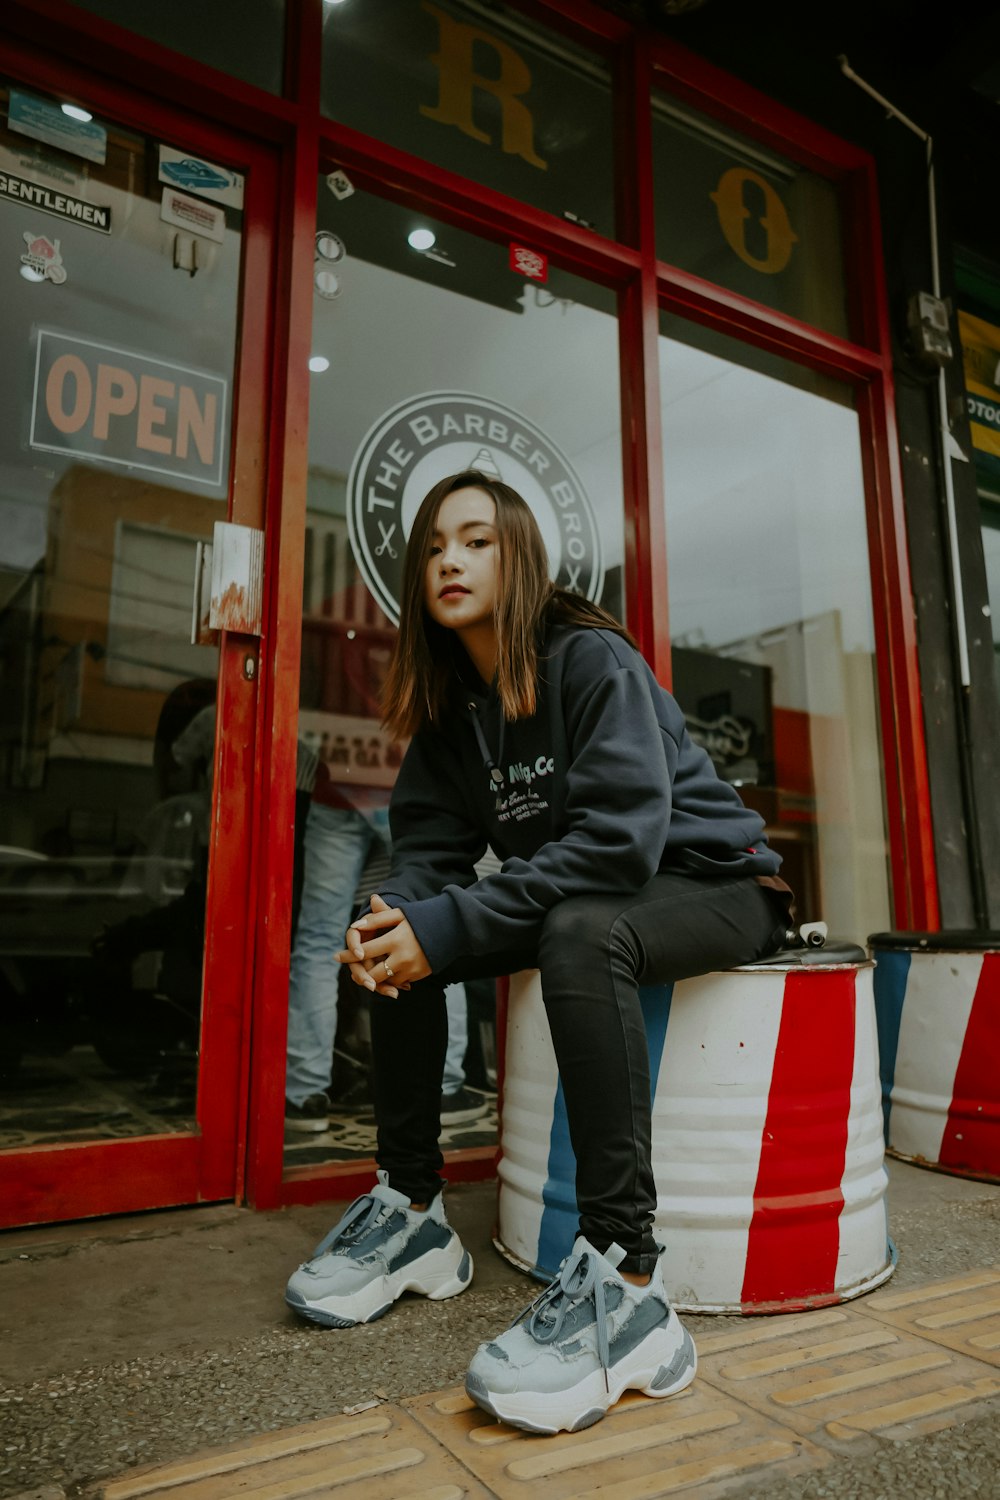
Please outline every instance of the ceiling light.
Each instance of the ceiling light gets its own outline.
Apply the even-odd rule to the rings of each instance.
[[[327,357],[320,355],[315,355],[310,358],[308,363],[310,371],[317,373],[325,372],[330,366],[330,361]]]
[[[416,228],[408,236],[408,243],[415,251],[426,251],[435,245],[436,237],[433,231],[427,228]]]
[[[92,114],[77,106],[65,103],[60,106],[63,113],[75,120],[86,123],[92,120]]]

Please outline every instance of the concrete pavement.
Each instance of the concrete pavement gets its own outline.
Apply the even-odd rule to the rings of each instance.
[[[702,1354],[701,1377],[690,1394],[659,1404],[636,1397],[599,1426],[572,1438],[542,1439],[513,1435],[468,1409],[458,1388],[471,1350],[517,1314],[536,1286],[506,1265],[490,1245],[495,1185],[449,1189],[449,1214],[477,1261],[471,1291],[442,1305],[409,1298],[372,1326],[337,1333],[299,1324],[280,1297],[288,1271],[307,1254],[340,1210],[331,1205],[259,1215],[225,1205],[0,1235],[0,1498],[40,1489],[45,1499],[106,1491],[109,1500],[156,1492],[187,1496],[335,1494],[342,1499],[432,1495],[578,1497],[600,1485],[601,1500],[672,1493],[785,1497],[1000,1496],[1000,1268],[1000,1188],[891,1163],[890,1223],[901,1257],[896,1276],[874,1296],[795,1319],[687,1318]],[[369,1452],[411,1455],[400,1467],[362,1473]]]

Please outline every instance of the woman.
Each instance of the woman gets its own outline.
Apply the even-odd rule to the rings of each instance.
[[[406,1289],[440,1299],[461,1292],[471,1281],[472,1262],[446,1221],[440,1195],[439,1104],[446,1035],[444,987],[453,980],[539,968],[576,1159],[579,1236],[557,1279],[506,1333],[477,1351],[466,1382],[471,1398],[498,1418],[535,1431],[575,1430],[598,1420],[628,1387],[665,1397],[695,1377],[695,1347],[666,1300],[651,1228],[656,1199],[651,1163],[649,1064],[637,988],[752,961],[778,948],[786,930],[788,893],[754,814],[688,737],[679,707],[657,683],[624,629],[603,610],[550,584],[543,538],[525,502],[510,487],[473,469],[443,480],[428,493],[415,518],[405,561],[400,631],[384,699],[388,730],[412,738],[391,799],[393,857],[388,886],[349,931],[339,959],[371,993],[379,1184],[356,1202],[289,1285],[288,1300],[300,1313],[333,1327],[373,1320]],[[500,873],[476,881],[474,867],[489,844],[504,863]]]

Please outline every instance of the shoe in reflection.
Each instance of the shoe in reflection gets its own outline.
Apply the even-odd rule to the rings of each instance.
[[[488,1112],[489,1102],[481,1095],[463,1087],[453,1093],[441,1095],[441,1127],[452,1126],[469,1122],[480,1118]]]
[[[306,1133],[323,1133],[329,1128],[330,1100],[325,1092],[318,1092],[308,1096],[298,1105],[286,1098],[285,1113],[285,1125],[287,1130]]]

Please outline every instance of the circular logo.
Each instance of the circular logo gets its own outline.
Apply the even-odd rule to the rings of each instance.
[[[569,460],[536,425],[515,411],[489,399],[458,392],[430,392],[408,399],[380,417],[364,438],[352,462],[348,483],[347,511],[350,541],[359,567],[369,590],[392,621],[398,624],[404,550],[416,510],[431,487],[446,475],[474,468],[511,486],[526,500],[539,526],[549,558],[551,578],[561,587],[599,601],[604,579],[598,526],[589,499]]]

